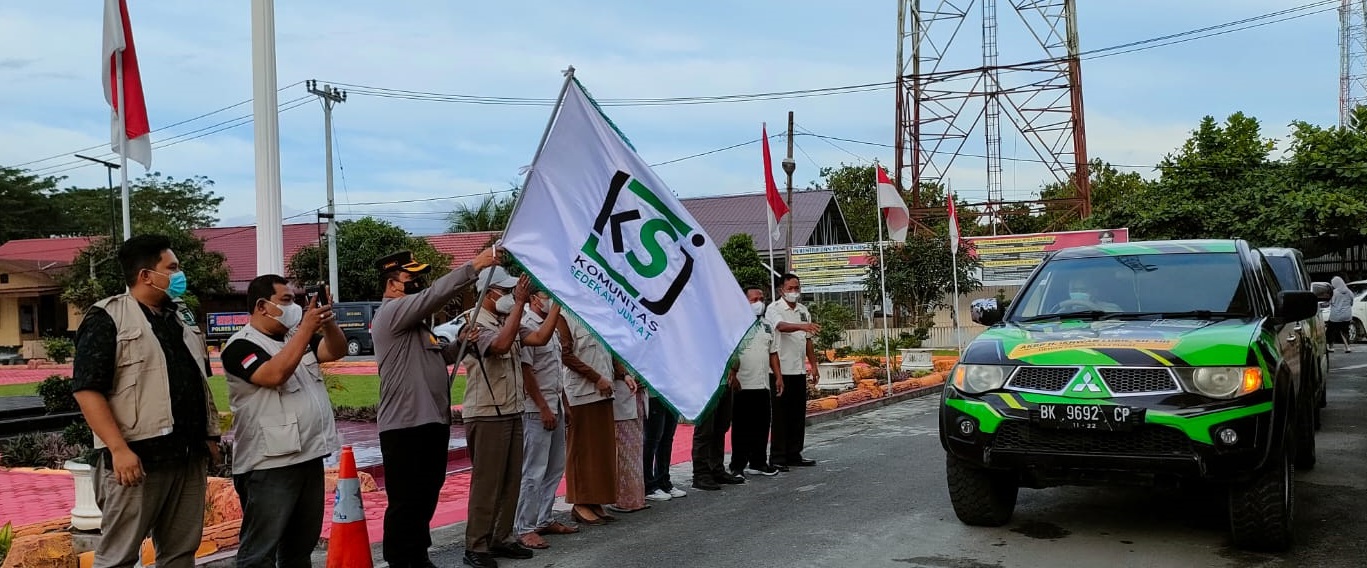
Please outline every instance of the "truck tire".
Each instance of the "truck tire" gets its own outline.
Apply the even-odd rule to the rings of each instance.
[[[1295,468],[1292,455],[1294,444],[1292,426],[1288,426],[1267,464],[1249,480],[1232,485],[1229,492],[1229,510],[1231,531],[1235,545],[1243,549],[1264,552],[1282,552],[1292,545],[1295,496],[1294,478]]]
[[[977,467],[947,453],[947,480],[952,506],[959,520],[968,525],[998,527],[1006,524],[1011,519],[1017,499],[1019,487],[1017,483],[1006,475]]]

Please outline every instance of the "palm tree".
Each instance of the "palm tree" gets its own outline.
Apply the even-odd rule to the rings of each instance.
[[[501,198],[495,195],[488,195],[477,205],[472,207],[468,203],[460,202],[449,217],[448,231],[453,233],[468,232],[500,231],[504,230],[511,216],[516,200],[516,192],[512,194]]]

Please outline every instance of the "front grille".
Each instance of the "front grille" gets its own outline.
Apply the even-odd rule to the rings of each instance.
[[[1187,456],[1194,455],[1188,438],[1178,430],[1163,426],[1145,425],[1128,432],[1115,432],[1091,430],[1060,430],[1045,428],[1018,421],[1007,421],[997,429],[994,445],[994,449],[1048,453],[1111,454],[1153,456]]]
[[[1098,370],[1103,380],[1114,394],[1129,394],[1163,392],[1171,392],[1179,390],[1178,385],[1169,370],[1164,368],[1115,368],[1099,367]]]
[[[1075,367],[1053,367],[1025,366],[1017,369],[1009,382],[1008,386],[1015,389],[1047,392],[1061,392],[1078,372],[1079,368]]]

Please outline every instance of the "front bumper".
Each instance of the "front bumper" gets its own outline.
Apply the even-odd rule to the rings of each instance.
[[[1141,480],[1165,477],[1238,480],[1258,469],[1266,458],[1272,426],[1272,403],[1256,393],[1237,401],[1212,401],[1186,394],[1065,401],[1058,398],[1003,391],[969,396],[947,384],[940,413],[940,437],[945,450],[956,457],[985,468],[1017,471],[1025,484],[1041,486],[1116,481],[1135,476]],[[1087,404],[1120,404],[1145,410],[1145,422],[1126,432],[1051,429],[1038,425],[1038,403],[1042,401]],[[1220,443],[1217,432],[1226,428],[1234,430],[1239,440],[1232,444]]]

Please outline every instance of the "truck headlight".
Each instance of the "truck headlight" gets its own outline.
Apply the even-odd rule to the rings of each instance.
[[[1186,376],[1189,390],[1213,398],[1227,399],[1245,395],[1257,390],[1262,387],[1263,378],[1261,369],[1257,367],[1197,367],[1187,370]]]
[[[953,382],[956,389],[969,394],[977,394],[1002,388],[1010,374],[1011,367],[988,365],[960,364],[955,368]]]

